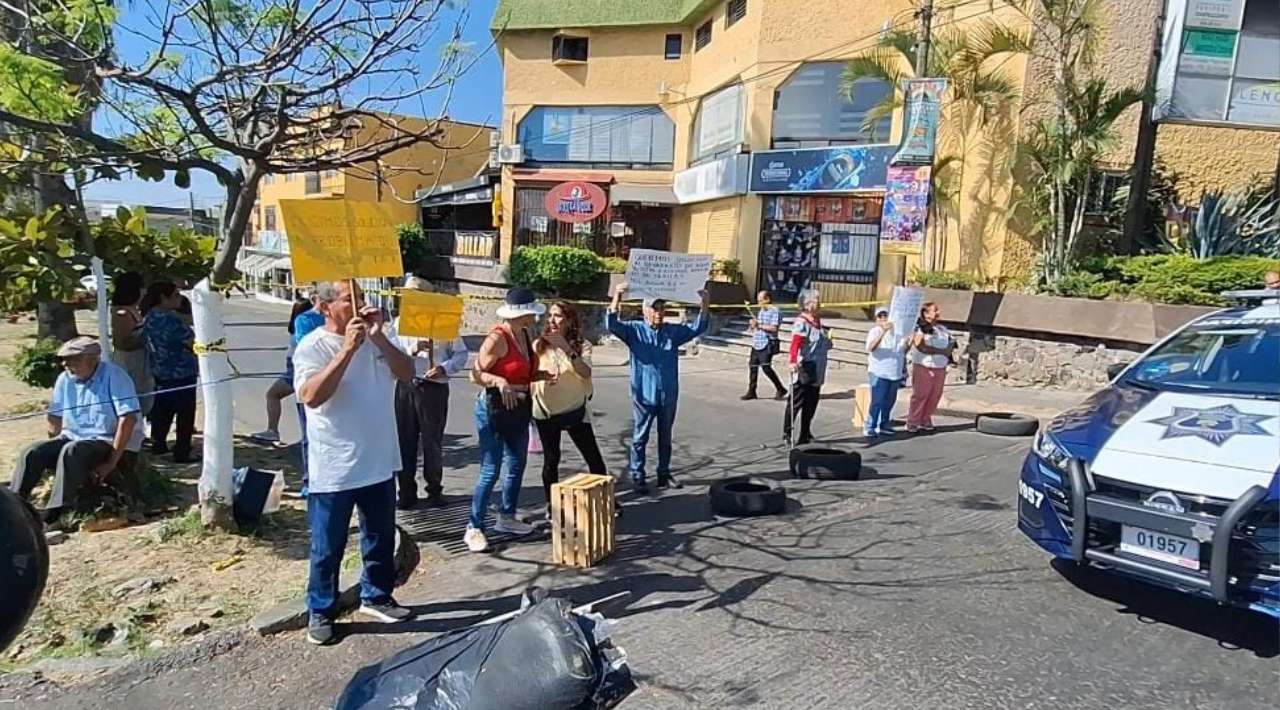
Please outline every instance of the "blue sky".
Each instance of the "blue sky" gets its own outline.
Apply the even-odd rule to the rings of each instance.
[[[501,99],[501,66],[490,45],[492,38],[488,28],[497,0],[461,0],[455,4],[469,8],[470,17],[464,35],[464,41],[473,43],[476,51],[485,53],[455,87],[448,112],[451,117],[461,120],[497,124],[500,119]],[[188,191],[175,187],[171,179],[159,183],[130,179],[96,183],[86,187],[86,198],[140,204],[186,207],[189,199]],[[196,207],[206,207],[224,201],[225,193],[213,177],[203,172],[192,172],[191,192],[195,195]],[[117,38],[126,57],[134,49],[141,49],[139,41],[118,33]],[[440,97],[427,96],[428,110],[437,111]],[[426,54],[434,56],[440,47],[427,47]],[[129,21],[127,9],[123,22]]]

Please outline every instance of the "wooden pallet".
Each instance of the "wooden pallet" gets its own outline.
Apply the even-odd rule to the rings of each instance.
[[[551,505],[552,525],[552,557],[554,563],[584,568],[593,566],[613,553],[615,536],[615,510],[613,477],[582,473],[552,485]]]

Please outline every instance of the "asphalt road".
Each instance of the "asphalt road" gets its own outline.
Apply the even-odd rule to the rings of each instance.
[[[396,627],[347,622],[343,642],[325,650],[308,646],[297,633],[268,639],[228,634],[68,690],[37,684],[14,704],[25,709],[329,708],[349,677],[359,668],[434,634],[515,608],[520,590],[535,583],[580,603],[628,589],[630,597],[603,610],[622,622],[616,641],[625,648],[641,686],[623,708],[1273,708],[1280,679],[1280,632],[1271,620],[1107,577],[1055,567],[1015,531],[1015,473],[1028,441],[978,435],[962,420],[947,420],[939,433],[865,447],[850,435],[848,398],[825,398],[819,409],[818,437],[863,450],[865,479],[851,482],[789,481],[786,515],[731,521],[712,517],[705,503],[705,484],[729,474],[751,473],[785,479],[785,452],[778,447],[781,406],[773,401],[738,402],[743,374],[694,359],[685,361],[674,459],[687,488],[644,500],[626,493],[617,552],[605,565],[585,573],[553,567],[546,541],[507,543],[490,555],[455,553],[475,464],[471,386],[455,382],[447,445],[447,488],[459,501],[446,510],[420,513],[407,522],[420,532],[430,559],[398,594],[419,616]],[[630,415],[620,352],[608,348],[600,353],[594,419],[608,462],[617,470],[624,462]],[[260,428],[262,380],[237,382],[237,421],[244,431]],[[238,327],[229,332],[233,348],[282,343],[283,329]],[[243,371],[277,369],[281,353],[232,353]],[[236,303],[232,322],[279,317],[279,308]],[[525,480],[529,508],[541,504],[536,454]],[[565,471],[579,463],[571,453]]]

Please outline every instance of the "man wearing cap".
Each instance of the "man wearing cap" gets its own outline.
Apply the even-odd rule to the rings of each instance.
[[[468,351],[461,337],[438,342],[430,338],[400,336],[401,347],[414,359],[414,376],[412,382],[399,382],[396,387],[395,408],[401,460],[398,476],[398,507],[407,510],[416,507],[418,499],[418,486],[415,475],[420,444],[423,451],[422,470],[427,489],[427,506],[441,507],[447,502],[442,490],[443,469],[442,446],[448,411],[449,395],[449,377],[467,367]],[[404,288],[410,290],[431,291],[430,283],[421,278],[410,276],[405,279]],[[396,332],[400,333],[400,319],[398,315],[393,325]]]
[[[623,321],[618,317],[621,300],[628,287],[628,283],[619,283],[605,317],[606,328],[629,347],[634,421],[630,461],[630,469],[633,487],[642,494],[648,492],[645,470],[645,454],[650,431],[656,422],[658,441],[657,484],[659,488],[682,487],[671,474],[672,432],[678,397],[678,347],[706,332],[710,322],[706,314],[710,294],[705,290],[700,291],[701,303],[697,318],[692,325],[664,324],[665,301],[649,298],[643,301],[643,321]]]
[[[103,482],[126,456],[136,454],[142,444],[143,430],[138,424],[140,406],[132,379],[126,371],[113,363],[100,361],[100,344],[91,337],[78,337],[62,345],[57,354],[64,368],[55,383],[47,416],[49,439],[29,445],[17,457],[10,488],[25,499],[48,470],[54,470],[54,488],[45,510],[45,520],[52,521],[71,505],[86,482]]]

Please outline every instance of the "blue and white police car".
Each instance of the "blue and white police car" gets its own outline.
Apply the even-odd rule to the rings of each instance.
[[[1112,384],[1056,418],[1039,432],[1020,472],[1018,529],[1053,556],[1280,618],[1280,300],[1278,292],[1228,293],[1244,302],[1192,321],[1113,374]]]

